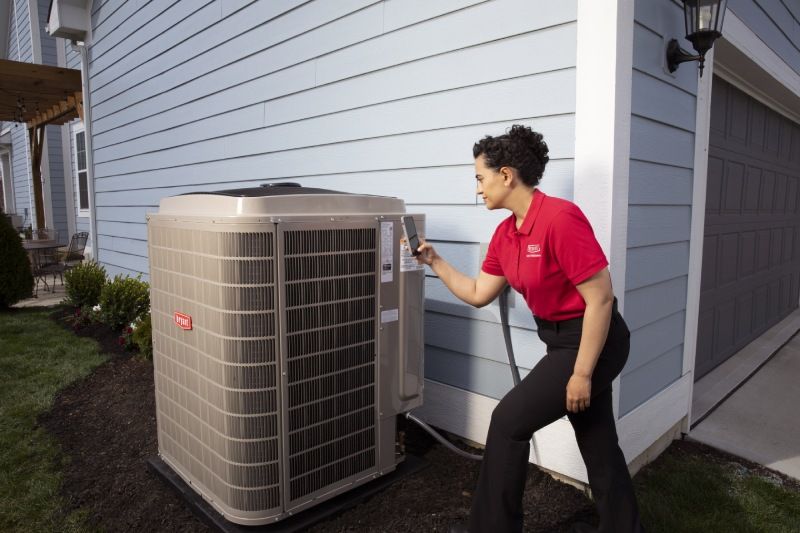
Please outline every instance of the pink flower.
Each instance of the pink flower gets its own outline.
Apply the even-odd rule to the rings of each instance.
[[[124,345],[125,343],[126,342],[124,337],[120,336],[118,339],[119,346],[120,345]]]
[[[131,328],[130,326],[126,328],[125,332],[128,334],[132,334],[133,330],[133,328]]]
[[[80,316],[81,314],[81,310],[80,308],[76,308],[75,312],[75,316]]]

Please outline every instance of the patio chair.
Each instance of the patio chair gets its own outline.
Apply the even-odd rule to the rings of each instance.
[[[88,232],[79,232],[72,235],[69,244],[60,260],[54,261],[47,264],[42,267],[45,273],[53,275],[53,285],[55,285],[55,277],[58,275],[63,285],[63,273],[83,261],[85,248],[88,237]]]

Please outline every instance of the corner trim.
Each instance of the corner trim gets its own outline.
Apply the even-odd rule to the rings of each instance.
[[[633,1],[614,0],[610,2],[578,1],[577,26],[577,48],[574,200],[585,213],[592,224],[599,242],[609,258],[612,281],[621,311],[624,311],[624,302],[627,254],[628,198],[630,154],[631,107],[634,12]],[[614,381],[614,412],[619,414],[619,399],[620,379]]]

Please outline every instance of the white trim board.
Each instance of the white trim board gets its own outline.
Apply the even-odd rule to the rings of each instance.
[[[705,211],[707,187],[707,176],[712,82],[715,68],[714,59],[714,49],[707,53],[706,73],[698,82],[696,108],[693,184],[691,215],[689,263],[683,350],[682,374],[693,373],[695,366],[699,316],[699,305],[705,220]],[[681,428],[682,433],[688,433],[691,419],[693,385],[687,392],[685,411],[688,415]]]
[[[598,240],[609,259],[611,276],[620,311],[624,311],[625,282],[627,257],[628,198],[629,180],[634,9],[633,2],[622,0],[603,2],[585,0],[578,3],[576,75],[576,108],[573,200],[584,212],[592,225]],[[613,384],[613,404],[615,414],[619,413],[619,398],[620,382],[618,377]]]
[[[629,464],[646,451],[676,424],[686,417],[687,411],[686,399],[693,385],[693,372],[684,375],[643,404],[636,408],[618,420],[617,427],[621,447]]]

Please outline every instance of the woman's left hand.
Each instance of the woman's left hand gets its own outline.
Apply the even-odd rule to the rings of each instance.
[[[587,409],[590,405],[591,391],[591,378],[589,377],[573,374],[568,382],[566,392],[566,407],[568,412],[575,413],[581,412]]]

